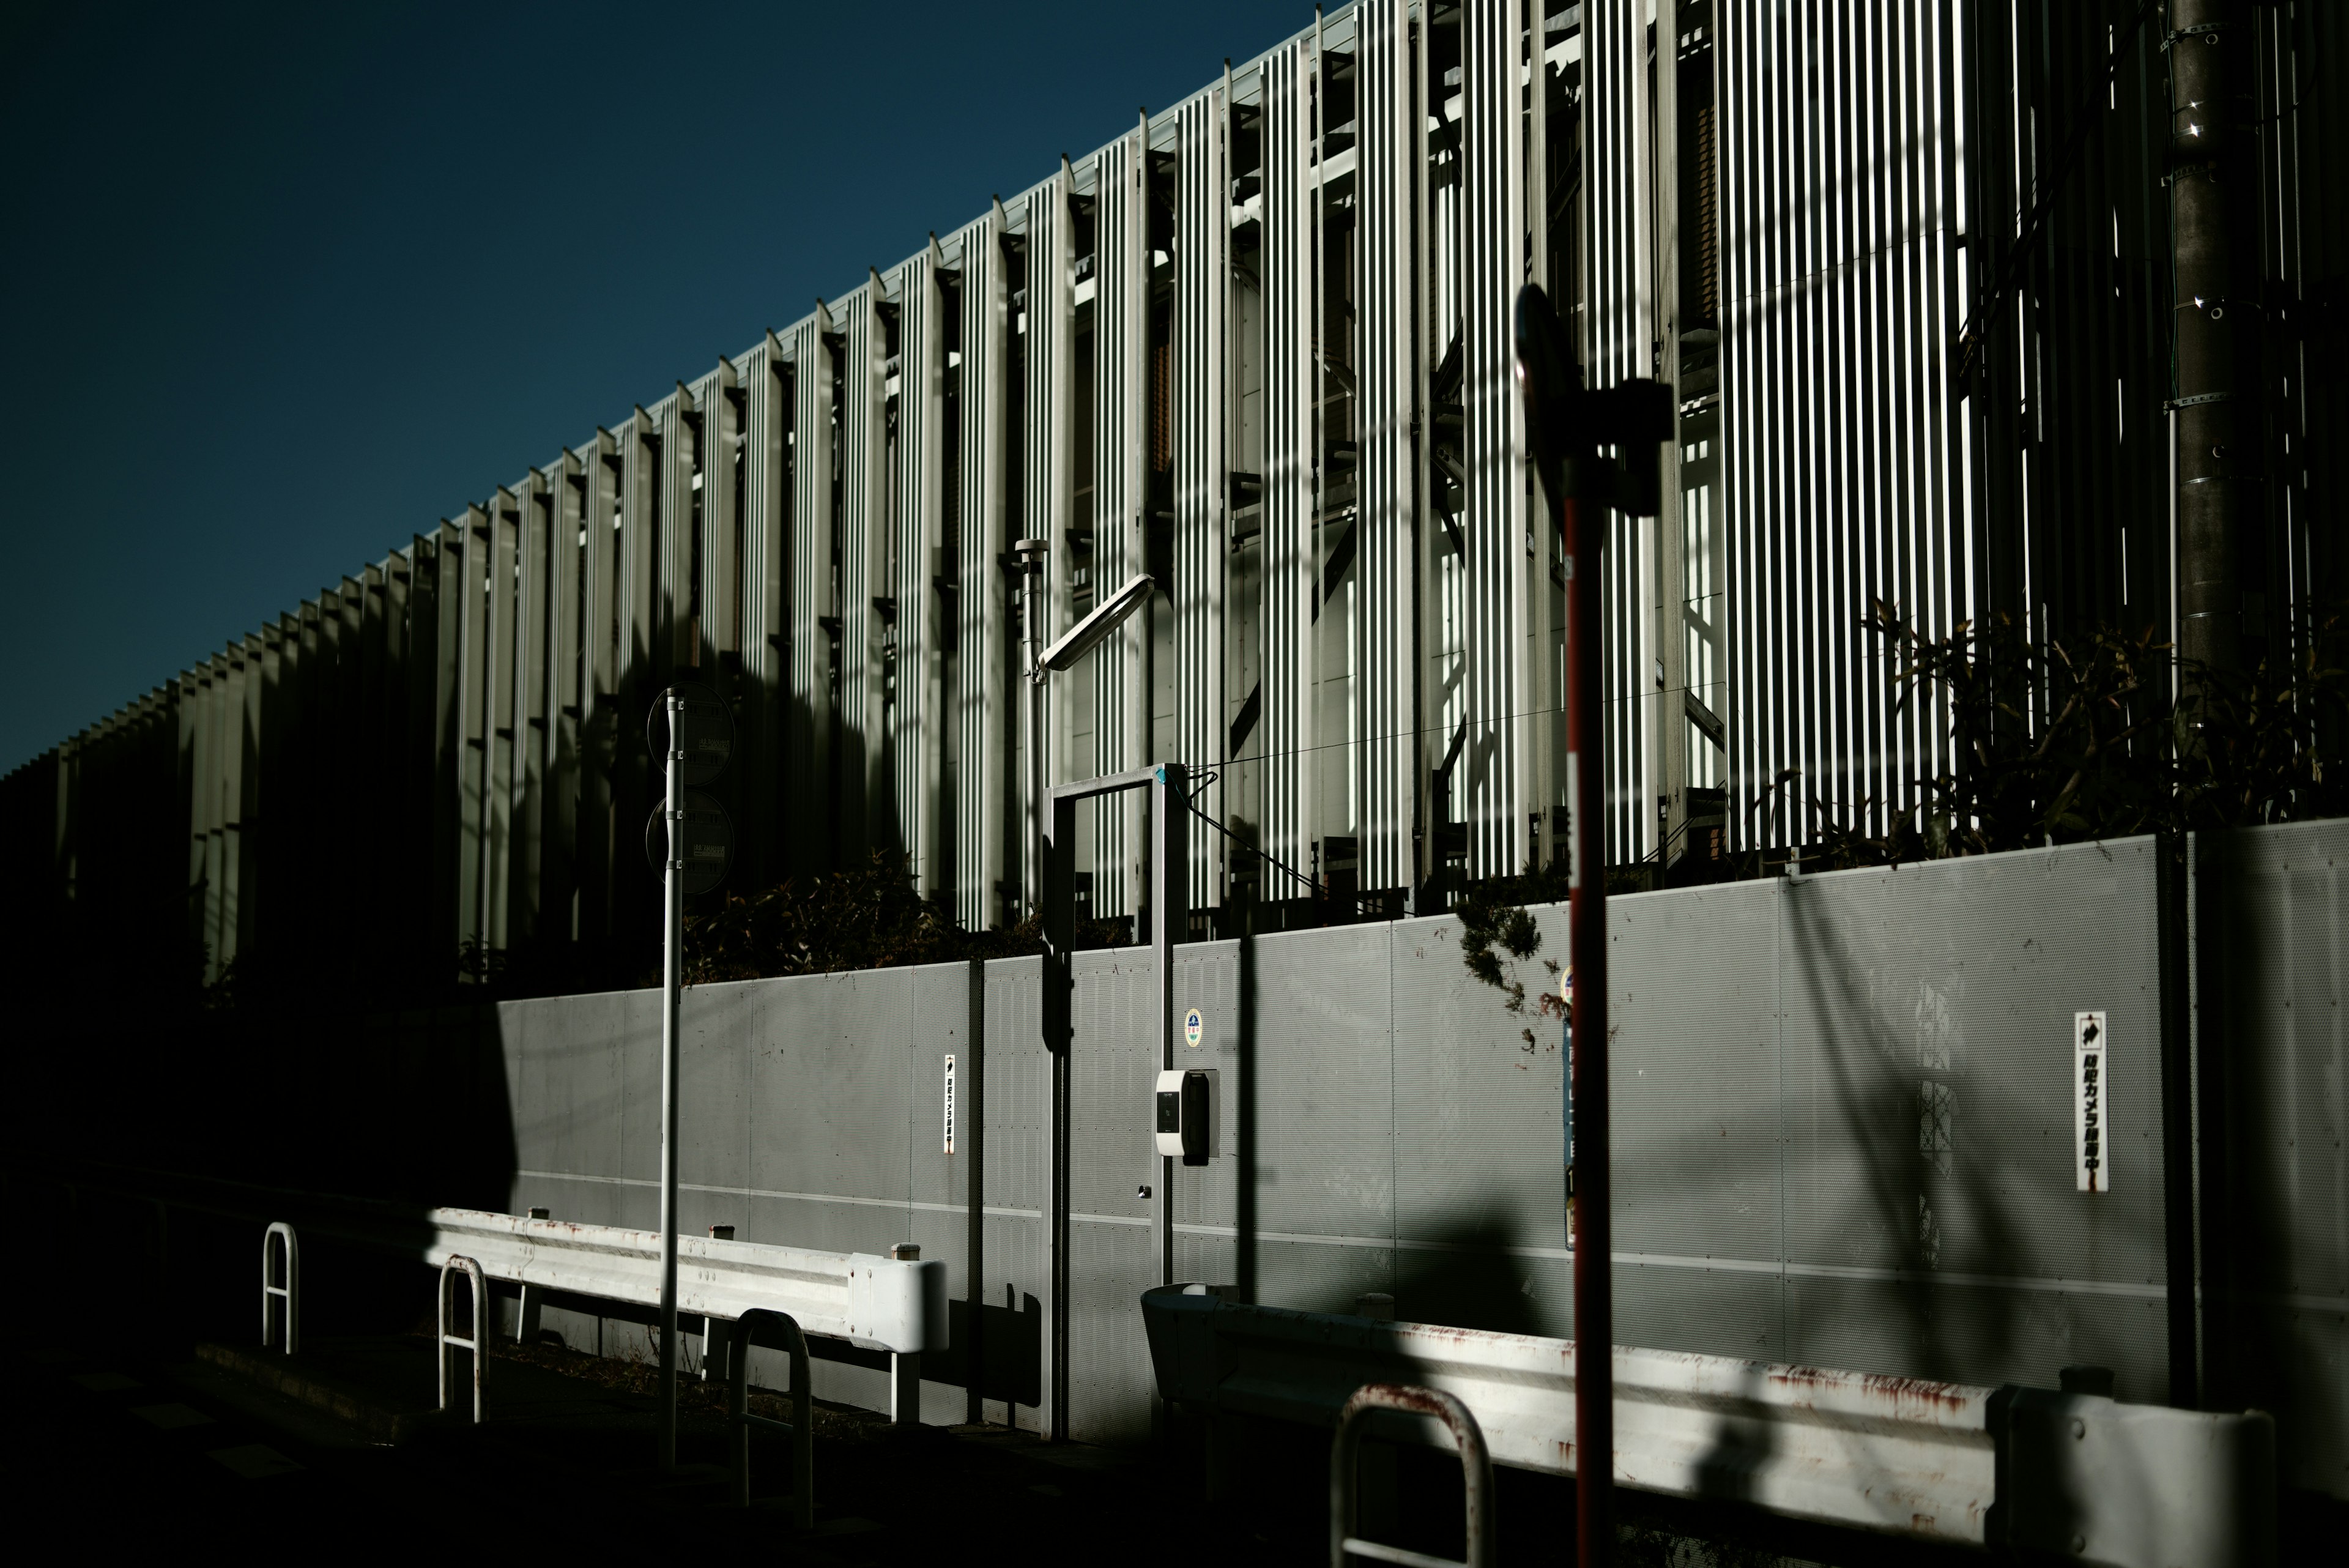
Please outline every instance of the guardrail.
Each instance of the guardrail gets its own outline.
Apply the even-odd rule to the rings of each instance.
[[[678,1238],[678,1312],[705,1318],[705,1355],[716,1351],[716,1326],[760,1310],[787,1315],[803,1334],[838,1339],[890,1355],[891,1421],[918,1424],[921,1355],[949,1345],[946,1264],[916,1257],[832,1252],[740,1241],[715,1235]],[[561,1221],[535,1210],[528,1216],[437,1208],[427,1214],[431,1231],[421,1251],[426,1262],[443,1266],[452,1256],[471,1259],[487,1277],[519,1284],[528,1295],[549,1291],[655,1307],[660,1303],[661,1239],[657,1232]]]
[[[1616,1482],[1649,1492],[1743,1503],[1794,1518],[1943,1543],[2040,1551],[2117,1568],[2210,1568],[2274,1563],[2276,1489],[2273,1425],[2265,1413],[2214,1414],[2127,1405],[2092,1395],[1961,1385],[1617,1346],[1613,1352]],[[1568,1476],[1577,1471],[1574,1342],[1239,1304],[1192,1285],[1148,1291],[1141,1299],[1159,1392],[1167,1401],[1329,1428],[1364,1383],[1415,1384],[1455,1396],[1475,1417],[1494,1463]]]
[[[944,1262],[824,1251],[681,1234],[678,1240],[678,1312],[731,1322],[761,1307],[789,1315],[809,1334],[842,1339],[903,1357],[947,1348],[947,1270]],[[647,1305],[658,1304],[661,1237],[650,1231],[457,1209],[430,1210],[431,1236],[424,1248],[425,1261],[438,1266],[452,1254],[473,1258],[490,1277],[531,1287]]]

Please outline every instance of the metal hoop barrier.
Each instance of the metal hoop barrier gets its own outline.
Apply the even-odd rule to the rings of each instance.
[[[282,1315],[284,1351],[289,1356],[298,1350],[298,1242],[295,1229],[288,1222],[273,1222],[264,1230],[262,1274],[263,1313],[262,1345],[265,1349],[276,1342],[278,1323]],[[273,1268],[274,1241],[283,1237],[283,1283],[275,1282]],[[283,1300],[282,1314],[273,1304],[277,1300]]]
[[[471,1352],[472,1424],[480,1424],[483,1418],[483,1368],[488,1334],[488,1293],[482,1270],[472,1258],[452,1254],[442,1265],[438,1292],[438,1350],[440,1408],[445,1414],[450,1404],[450,1352],[455,1348]],[[473,1311],[471,1338],[461,1338],[450,1334],[451,1274],[460,1271],[471,1279]]]
[[[794,1317],[763,1307],[744,1313],[727,1339],[730,1352],[730,1409],[734,1437],[734,1480],[737,1506],[750,1505],[750,1438],[752,1427],[789,1433],[792,1439],[792,1486],[791,1495],[795,1523],[802,1531],[812,1529],[814,1521],[812,1429],[809,1355],[806,1339]],[[793,1420],[785,1422],[750,1414],[748,1407],[749,1349],[762,1329],[780,1337],[781,1347],[790,1351]]]
[[[1330,1568],[1344,1568],[1350,1555],[1418,1568],[1495,1568],[1496,1545],[1492,1468],[1481,1428],[1465,1405],[1452,1394],[1416,1386],[1365,1384],[1353,1394],[1340,1414],[1332,1451],[1330,1486]],[[1357,1457],[1362,1431],[1362,1417],[1372,1410],[1390,1410],[1442,1420],[1448,1428],[1462,1459],[1465,1495],[1466,1556],[1459,1563],[1350,1535],[1355,1512]]]

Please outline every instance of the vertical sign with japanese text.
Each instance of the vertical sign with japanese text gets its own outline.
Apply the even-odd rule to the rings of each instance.
[[[943,1152],[949,1157],[955,1153],[957,1098],[957,1059],[954,1054],[947,1054],[944,1058],[943,1081]]]
[[[2101,1011],[2079,1012],[2075,1016],[2075,1176],[2077,1191],[2101,1192],[2111,1190],[2109,1095],[2110,1079],[2108,1016]]]

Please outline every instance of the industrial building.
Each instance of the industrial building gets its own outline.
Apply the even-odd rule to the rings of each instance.
[[[723,694],[742,740],[720,794],[738,828],[737,890],[892,851],[972,929],[1018,919],[1036,880],[1024,821],[1017,541],[1045,545],[1047,638],[1143,571],[1150,607],[1045,693],[1048,783],[1181,760],[1221,835],[1194,835],[1191,898],[1201,936],[1300,896],[1285,866],[1347,909],[1427,914],[1467,885],[1553,857],[1562,841],[1561,565],[1523,461],[1507,322],[1518,286],[1541,281],[1568,311],[1591,384],[1653,375],[1679,391],[1661,518],[1615,520],[1608,547],[1608,843],[1624,864],[1805,839],[1815,805],[1878,824],[1946,764],[1946,714],[1900,696],[1859,619],[1880,598],[1934,630],[2006,613],[2042,635],[2149,627],[2226,659],[2289,652],[2343,573],[2336,528],[2341,386],[2317,369],[2341,305],[2341,115],[2310,87],[2341,61],[2344,19],[2325,6],[1599,0],[1565,6],[1361,0],[1003,196],[713,364],[516,470],[512,479],[8,775],[11,860],[61,919],[182,922],[215,976],[242,953],[347,940],[439,962],[459,950],[653,938],[657,886],[636,847],[657,786],[640,733],[655,693],[685,677]],[[2180,189],[2218,190],[2182,70],[2227,90],[2229,293],[2188,298]],[[1109,920],[1143,908],[1139,806],[1108,804],[1083,827],[1079,897]]]

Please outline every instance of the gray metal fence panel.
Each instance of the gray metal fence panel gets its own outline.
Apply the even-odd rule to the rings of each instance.
[[[783,1241],[821,1250],[881,1252],[904,1237],[909,1195],[905,1103],[909,1086],[905,1046],[910,995],[909,971],[900,970],[803,977],[760,983],[766,998],[751,1044],[753,1057],[752,1240]]]
[[[1781,1010],[1778,981],[1778,886],[1757,882],[1621,898],[1609,902],[1611,1023],[1616,1032],[1612,1096],[1618,1336],[1628,1343],[1783,1360],[1780,1259],[1783,1255]]]
[[[1153,1022],[1156,979],[1146,950],[1126,950],[1075,955],[1070,1143],[1070,1435],[1081,1441],[1122,1442],[1147,1437],[1150,1403],[1150,1364],[1139,1305],[1141,1293],[1158,1282],[1149,1228],[1153,1201],[1141,1191],[1158,1181],[1158,1164],[1144,1120],[1157,1067],[1157,1038]]]
[[[595,1223],[648,1226],[657,1223],[658,999],[655,992],[635,992],[507,1003],[497,1010],[512,1090],[516,1163],[512,1210],[548,1207],[556,1217]]]
[[[2286,1483],[2349,1497],[2349,1158],[2343,1143],[2349,1115],[2349,1052],[2344,1052],[2344,981],[2349,956],[2349,898],[2343,883],[2349,862],[2349,825],[2338,821],[2259,829],[2197,844],[2198,875],[2220,877],[2222,894],[2203,928],[2220,991],[2199,1026],[2199,1050],[2222,1054],[2222,1102],[2205,1106],[2205,1138],[2217,1120],[2231,1158],[2203,1178],[2220,1183],[2227,1248],[2211,1258],[2204,1292],[2232,1286],[2206,1321],[2205,1361],[2210,1400],[2271,1409],[2284,1438],[2278,1449]]]
[[[752,1185],[754,1052],[744,1045],[757,1037],[758,1021],[772,997],[772,988],[750,982],[690,987],[682,994],[678,1096],[680,1160],[678,1220],[682,1232],[706,1235],[710,1224],[734,1225],[739,1238],[748,1239],[745,1189]],[[653,1034],[637,1048],[649,1056]],[[657,1176],[657,1166],[641,1174]],[[650,1112],[657,1116],[657,1097]]]
[[[919,1245],[922,1257],[947,1263],[948,1300],[968,1303],[972,1299],[969,1213],[971,1144],[968,1135],[972,1106],[965,1096],[972,1070],[971,966],[957,963],[906,970],[909,989],[904,1111],[908,1171],[908,1206],[901,1239]],[[936,1380],[941,1363],[926,1360],[921,1409],[925,1419],[944,1424],[964,1421],[968,1413],[962,1388]],[[957,1140],[953,1155],[946,1150],[945,1064],[949,1054],[956,1059]],[[967,1345],[968,1327],[957,1336]]]
[[[1802,1361],[1982,1383],[2051,1384],[2067,1361],[2113,1366],[2122,1399],[2156,1402],[2166,1397],[2154,857],[2147,839],[1794,880],[1782,885],[1789,1355]],[[2106,1094],[2110,1191],[2075,1190],[2073,1015],[2086,1009],[2109,1012]]]
[[[1238,955],[1246,966],[1235,1001],[1254,1003],[1248,1058],[1237,1080],[1226,1076],[1226,1103],[1237,1136],[1234,1176],[1250,1167],[1253,1233],[1239,1242],[1248,1268],[1237,1280],[1259,1302],[1305,1310],[1350,1310],[1361,1293],[1392,1290],[1395,1196],[1392,1002],[1389,931],[1380,926],[1253,940]]]
[[[2126,1398],[2166,1396],[2153,875],[2150,841],[2133,841],[1627,898],[1615,905],[1618,1307],[1628,1343],[1975,1382],[2052,1385],[2065,1364],[2111,1366]],[[1461,965],[1459,923],[1444,918],[1186,946],[1177,957],[1175,1005],[1202,1010],[1202,1045],[1175,1054],[1224,1075],[1216,1160],[1175,1171],[1176,1272],[1284,1306],[1346,1311],[1364,1291],[1392,1291],[1405,1319],[1571,1334],[1562,1186],[1564,1033],[1554,1018],[1512,1014]],[[971,971],[963,964],[698,987],[687,996],[682,1219],[736,1223],[747,1239],[871,1252],[910,1239],[950,1263],[954,1297],[986,1314],[988,1417],[1040,1427],[1051,1075],[1040,1041],[1039,960],[985,966],[983,1073],[971,1076]],[[2228,1000],[2203,1032],[2229,1052],[2239,1314],[2212,1350],[2231,1400],[2277,1411],[2295,1484],[2342,1492],[2344,1303],[2341,886],[2349,827],[2333,824],[2256,833],[2201,848],[2202,876],[2234,877],[2219,911]],[[1160,1179],[1148,1137],[1156,988],[1146,951],[1079,954],[1074,969],[1071,1431],[1088,1441],[1134,1441],[1148,1430],[1151,1385],[1137,1298],[1157,1278],[1143,1186]],[[498,1010],[513,1128],[512,1204],[602,1223],[654,1224],[659,1106],[657,997],[649,992],[509,1003]],[[2072,1020],[2086,1009],[2108,1015],[2111,1190],[2082,1194],[2074,1181]],[[962,1141],[983,1111],[982,1265],[968,1268],[970,1167]],[[955,1156],[943,1150],[943,1055],[955,1050],[965,1099]],[[828,1396],[879,1403],[880,1374],[834,1364],[820,1375]],[[940,1381],[925,1397],[932,1419],[958,1418],[965,1397]],[[1544,953],[1563,953],[1566,911],[1537,908]],[[428,1075],[441,1055],[401,1045],[392,1074]],[[1537,955],[1517,966],[1531,992],[1555,984]]]
[[[1194,945],[1178,950],[1173,1003],[1176,1017],[1175,1064],[1178,1068],[1214,1070],[1221,1076],[1221,1115],[1212,1128],[1216,1155],[1206,1167],[1175,1166],[1173,1192],[1177,1277],[1188,1280],[1236,1281],[1234,1241],[1240,1184],[1239,1137],[1233,1113],[1240,1083],[1243,1039],[1240,1008],[1240,943],[1235,940]],[[1182,1018],[1194,1007],[1201,1013],[1202,1037],[1196,1048],[1189,1045],[1182,1030]],[[1147,1101],[1138,1114],[1150,1116]]]
[[[1392,1066],[1397,1316],[1514,1332],[1564,1335],[1571,1332],[1570,1265],[1566,1250],[1563,1176],[1565,1061],[1555,1023],[1506,1012],[1498,995],[1472,978],[1462,962],[1459,922],[1448,917],[1389,927],[1394,1027]],[[1541,952],[1519,965],[1530,1001],[1547,977],[1540,958],[1566,961],[1567,922],[1555,917],[1542,920]]]
[[[1031,1430],[1041,1430],[1042,1303],[1050,1297],[1044,1212],[1049,1200],[1050,1059],[1041,1044],[1040,959],[1028,958],[990,962],[986,978],[985,1168],[985,1270],[979,1298],[989,1314],[985,1379],[991,1419],[1003,1419]]]

